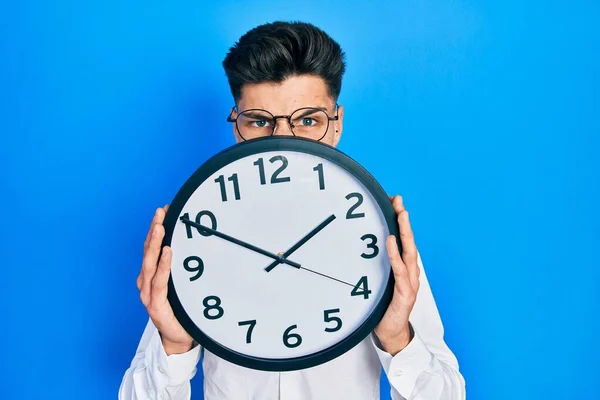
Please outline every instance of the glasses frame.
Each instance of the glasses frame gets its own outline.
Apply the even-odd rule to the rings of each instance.
[[[232,107],[232,110],[227,118],[227,122],[235,123],[236,130],[239,135],[244,141],[248,140],[241,133],[237,120],[241,114],[250,111],[257,111],[264,112],[272,116],[273,126],[269,137],[274,135],[277,125],[277,119],[287,119],[291,131],[294,136],[302,137],[295,134],[293,125],[291,119],[292,116],[299,111],[306,110],[314,110],[322,112],[327,116],[328,121],[338,121],[339,119],[339,106],[336,102],[335,109],[336,115],[332,117],[324,110],[322,108],[314,107],[305,107],[294,110],[290,115],[274,115],[267,110],[261,109],[247,109],[242,111],[238,111],[236,106]],[[324,134],[316,141],[321,141],[327,134],[329,127],[329,122],[328,122]],[[236,118],[232,118],[233,111],[237,113]]]

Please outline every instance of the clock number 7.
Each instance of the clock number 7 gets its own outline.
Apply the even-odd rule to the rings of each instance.
[[[243,326],[248,325],[249,327],[246,336],[246,343],[251,343],[251,336],[254,328],[256,324],[256,320],[250,320],[246,321],[242,321],[238,322],[238,326]]]

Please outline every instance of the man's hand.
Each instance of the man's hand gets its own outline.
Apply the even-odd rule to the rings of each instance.
[[[418,254],[408,216],[400,196],[395,196],[391,200],[398,219],[400,238],[403,250],[401,256],[395,238],[392,234],[386,239],[386,245],[395,280],[393,298],[386,312],[374,331],[384,350],[393,356],[406,347],[412,339],[412,333],[409,323],[409,317],[414,305],[419,287],[419,280],[420,270],[417,262]]]
[[[161,245],[165,232],[163,223],[168,206],[157,209],[144,244],[144,254],[141,272],[137,280],[137,286],[140,291],[140,299],[146,308],[151,319],[161,335],[163,346],[167,355],[185,353],[192,348],[193,340],[176,319],[167,297],[167,292],[172,256],[172,252],[169,246],[164,246],[161,256]]]

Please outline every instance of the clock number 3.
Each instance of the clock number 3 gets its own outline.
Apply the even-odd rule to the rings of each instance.
[[[371,254],[363,253],[362,252],[361,257],[367,259],[371,259],[377,256],[379,252],[379,249],[377,245],[376,246],[377,241],[377,237],[375,235],[371,234],[366,234],[361,237],[361,240],[366,241],[364,240],[370,239],[371,242],[367,244],[367,248],[372,250]]]
[[[292,179],[289,177],[279,177],[279,174],[283,172],[288,166],[288,161],[286,157],[282,156],[275,156],[269,159],[269,163],[274,163],[277,161],[281,161],[282,165],[276,170],[274,172],[271,177],[270,182],[272,184],[279,183],[288,182]],[[259,168],[259,172],[261,185],[266,185],[266,180],[264,162],[263,158],[260,158],[252,164],[255,165]]]

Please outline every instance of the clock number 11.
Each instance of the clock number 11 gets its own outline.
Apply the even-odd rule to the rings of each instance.
[[[234,193],[235,200],[240,200],[240,191],[239,186],[238,177],[237,173],[232,174],[227,180],[233,183]],[[219,177],[215,179],[215,183],[219,183],[221,192],[221,197],[223,202],[227,202],[227,192],[224,175],[220,175]]]

